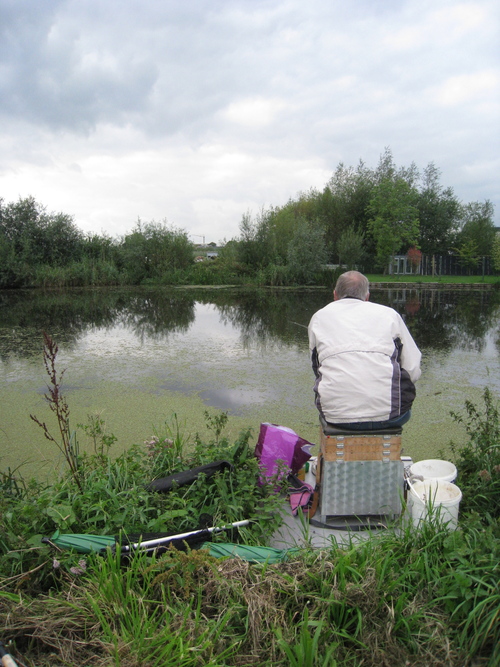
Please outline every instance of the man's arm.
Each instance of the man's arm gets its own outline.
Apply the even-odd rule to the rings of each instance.
[[[401,317],[402,328],[401,333],[402,350],[401,355],[401,365],[408,373],[413,383],[416,382],[421,375],[420,362],[421,364],[421,353]]]
[[[317,350],[318,349],[314,348],[311,354],[312,368],[314,373],[317,378],[319,377],[319,360]]]
[[[316,377],[319,377],[319,359],[316,345],[316,341],[315,336],[310,325],[309,326],[308,330],[309,342],[309,347],[311,355],[312,368],[314,373]]]

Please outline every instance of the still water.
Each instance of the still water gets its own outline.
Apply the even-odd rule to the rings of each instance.
[[[261,421],[287,425],[315,444],[318,440],[318,421],[312,393],[313,378],[308,352],[307,325],[312,314],[332,299],[328,290],[188,289],[108,289],[55,292],[25,291],[0,292],[0,470],[22,464],[24,474],[49,475],[57,462],[57,452],[29,416],[33,413],[55,433],[55,420],[44,399],[47,381],[42,358],[43,330],[59,344],[57,367],[64,371],[63,390],[70,407],[72,428],[87,421],[88,415],[99,413],[118,439],[114,451],[142,442],[156,432],[165,432],[175,414],[187,438],[207,435],[204,412],[226,411],[230,415],[228,433],[231,438],[250,426],[256,439]],[[485,385],[500,399],[500,294],[496,291],[450,291],[423,289],[373,290],[371,300],[394,307],[403,316],[423,355],[423,375],[418,384],[412,419],[404,430],[403,450],[416,460],[435,457],[453,441],[464,441],[463,429],[450,417],[450,410],[461,411],[467,398],[481,405]],[[90,447],[81,432],[81,447]]]

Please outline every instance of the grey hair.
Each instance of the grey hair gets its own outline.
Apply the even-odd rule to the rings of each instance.
[[[357,271],[347,271],[339,276],[335,288],[335,290],[338,300],[346,297],[356,298],[365,301],[369,294],[369,281],[364,275]]]

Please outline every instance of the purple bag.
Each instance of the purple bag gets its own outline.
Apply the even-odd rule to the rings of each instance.
[[[311,457],[310,450],[314,445],[296,434],[293,430],[286,427],[262,422],[255,451],[255,455],[259,462],[264,476],[271,477],[277,474],[280,466],[279,461],[288,468],[282,472],[286,476],[290,471],[296,474]]]

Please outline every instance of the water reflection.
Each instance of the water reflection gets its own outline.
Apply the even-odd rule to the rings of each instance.
[[[455,349],[481,352],[486,344],[487,336],[492,329],[499,333],[500,293],[496,290],[446,290],[427,289],[411,290],[379,290],[374,293],[373,300],[393,307],[403,316],[421,350],[434,350],[444,352]]]
[[[204,429],[203,412],[206,407],[229,412],[235,437],[240,428],[252,427],[256,433],[262,420],[287,425],[314,443],[318,436],[317,413],[313,400],[313,377],[308,352],[307,325],[314,312],[332,300],[329,290],[205,289],[115,289],[57,291],[0,292],[0,465],[14,467],[26,459],[46,459],[48,446],[28,414],[45,415],[46,376],[42,362],[43,330],[50,334],[59,345],[58,368],[67,370],[62,388],[70,403],[74,424],[85,423],[88,413],[104,413],[109,431],[115,434],[122,448],[141,442],[175,412],[191,434]],[[420,458],[436,458],[439,448],[447,446],[454,427],[449,410],[461,411],[465,397],[473,400],[486,385],[500,398],[499,356],[500,352],[500,291],[465,292],[412,289],[373,291],[372,300],[394,307],[403,316],[423,353],[423,373],[418,385],[415,413],[405,433],[405,450]]]
[[[40,354],[43,342],[43,331],[49,333],[62,348],[73,349],[83,334],[93,329],[111,330],[120,323],[134,333],[140,341],[162,338],[173,332],[185,332],[195,320],[195,301],[192,296],[181,292],[172,293],[160,291],[100,289],[96,290],[47,291],[24,291],[0,292],[0,359],[5,360],[10,357],[28,357]]]
[[[217,313],[220,323],[237,331],[242,349],[284,346],[307,349],[307,325],[313,313],[331,300],[331,294],[325,290],[208,289],[100,289],[57,292],[24,291],[0,292],[0,359],[25,358],[40,354],[42,343],[42,331],[48,331],[62,348],[73,349],[85,333],[94,330],[109,331],[120,325],[136,337],[139,343],[165,340],[173,334],[186,334],[194,325],[198,305],[210,307]],[[420,348],[448,353],[455,349],[482,352],[491,333],[496,344],[500,348],[500,292],[495,290],[481,291],[454,291],[419,289],[373,290],[372,301],[392,306],[403,316]]]

